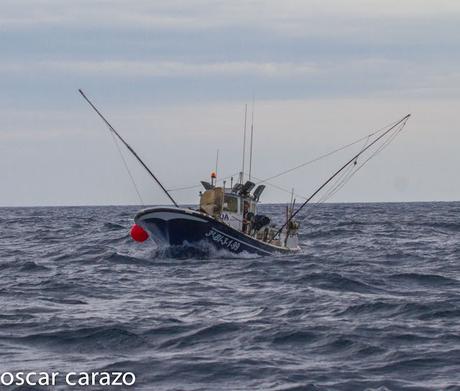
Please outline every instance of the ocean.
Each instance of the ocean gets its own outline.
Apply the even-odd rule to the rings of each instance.
[[[130,389],[151,391],[176,390],[264,390],[294,391],[345,390],[417,390],[460,390],[460,203],[384,203],[380,204],[316,204],[299,216],[302,251],[298,254],[266,257],[242,256],[237,258],[217,253],[201,259],[171,259],[155,249],[151,242],[135,243],[128,235],[136,207],[88,207],[0,208],[0,373],[21,371],[96,372],[132,372],[137,380],[132,387],[111,386],[73,387],[62,382],[52,387],[0,386],[2,390]],[[265,205],[261,208],[275,219],[283,219],[284,206]]]

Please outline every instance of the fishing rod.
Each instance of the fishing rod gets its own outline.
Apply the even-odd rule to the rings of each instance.
[[[320,186],[311,196],[307,198],[305,202],[293,213],[291,215],[275,234],[269,242],[270,244],[292,220],[317,194],[335,178],[352,163],[356,161],[362,154],[374,145],[381,139],[390,132],[401,124],[405,125],[411,114],[408,114],[400,120],[393,125],[386,131],[366,147],[364,148],[332,175],[329,179]]]
[[[179,206],[166,189],[158,179],[133,149],[120,135],[107,120],[89,99],[80,88],[78,91],[87,102],[105,123],[108,127],[118,138],[134,156],[150,175],[160,187],[163,191],[168,197],[175,207]]]

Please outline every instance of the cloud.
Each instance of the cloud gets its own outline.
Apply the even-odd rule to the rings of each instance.
[[[318,20],[326,16],[331,18],[370,17],[389,18],[411,20],[456,14],[460,15],[460,4],[455,0],[404,0],[388,0],[384,2],[373,0],[350,0],[345,2],[341,0],[286,0],[282,2],[275,0],[255,0],[251,1],[239,0],[230,1],[196,0],[185,2],[181,0],[158,1],[142,0],[131,2],[124,0],[81,0],[77,2],[63,2],[59,0],[31,0],[19,2],[15,0],[2,0],[1,23],[19,23],[30,24],[34,19],[36,23],[60,23],[77,22],[83,15],[86,21],[118,24],[121,22],[143,24],[152,26],[152,22],[159,23],[161,27],[170,26],[176,28],[182,25],[196,29],[201,27],[196,22],[201,21],[201,26],[238,25],[252,22],[261,23],[268,20],[273,23],[292,22],[302,20]]]
[[[257,124],[282,139],[263,133],[268,147],[274,149],[266,157],[264,165],[294,164],[307,147],[314,153],[334,124],[321,122],[336,119],[341,124],[363,116],[368,124],[380,123],[408,109],[424,113],[423,126],[433,117],[431,128],[437,130],[438,123],[453,130],[447,148],[455,147],[456,100],[460,97],[459,59],[460,2],[453,0],[334,0],[170,1],[83,0],[76,2],[57,0],[2,0],[0,4],[0,53],[0,83],[2,163],[13,165],[25,176],[11,175],[8,184],[14,190],[20,182],[35,181],[34,190],[40,186],[40,176],[28,177],[26,166],[43,158],[48,165],[36,168],[45,175],[62,169],[55,162],[73,155],[76,172],[88,143],[94,148],[92,162],[105,161],[106,133],[92,131],[100,124],[80,99],[76,88],[84,88],[123,132],[127,132],[141,152],[159,166],[176,153],[194,163],[183,173],[177,168],[177,184],[188,183],[188,178],[208,171],[209,161],[213,161],[215,145],[238,145],[235,150],[222,156],[237,156],[241,141],[233,139],[241,122],[241,109],[255,91],[258,103],[272,107],[259,115]],[[97,173],[93,186],[75,186],[67,200],[85,199],[85,189],[94,189],[97,202],[105,202],[107,190],[99,187]],[[198,156],[193,146],[198,135],[209,141],[204,149],[211,152]],[[441,175],[438,182],[433,177],[422,194],[428,195],[431,188],[440,188],[440,182],[452,182]],[[331,143],[345,135],[338,126],[326,136]],[[445,160],[443,150],[438,155],[436,170],[442,173]],[[14,203],[17,191],[11,191],[9,198],[0,198],[0,203]],[[107,163],[107,176],[117,182],[121,174],[113,174],[111,165]],[[37,200],[44,202],[52,196],[44,187]],[[29,149],[17,160],[22,144],[27,144]],[[231,112],[221,112],[228,103],[236,105]],[[293,132],[282,146],[285,128]],[[455,156],[450,156],[449,167],[458,167]],[[386,187],[381,185],[379,197],[385,199]],[[66,148],[64,156],[56,156],[63,144]],[[101,137],[93,145],[86,137]],[[415,166],[406,175],[419,175]],[[286,152],[299,147],[296,157]],[[176,145],[177,139],[186,140],[181,148]],[[431,147],[432,132],[424,143]],[[30,202],[35,200],[35,192],[29,192]],[[286,105],[284,112],[277,111],[284,101]],[[183,115],[188,106],[194,114]],[[90,173],[93,167],[87,163],[86,172]],[[136,136],[136,127],[145,131]],[[110,193],[118,193],[115,184]],[[304,118],[305,108],[312,108]],[[175,167],[167,167],[166,174]]]
[[[204,63],[193,63],[169,61],[102,61],[95,60],[91,61],[42,61],[31,63],[0,63],[0,72],[7,73],[22,73],[33,68],[40,72],[61,72],[67,74],[97,74],[136,78],[149,76],[156,77],[179,77],[217,75],[257,75],[267,77],[295,77],[314,74],[317,70],[312,64],[283,63],[269,62],[264,63],[248,62],[226,62]]]
[[[199,81],[201,88],[199,93],[211,90],[211,86],[217,87],[230,98],[235,88],[239,89],[246,84],[246,95],[251,95],[251,87],[263,92],[264,98],[277,99],[280,94],[288,94],[291,90],[292,97],[319,96],[350,96],[354,94],[373,96],[409,95],[422,97],[434,94],[441,96],[445,90],[446,97],[459,96],[460,79],[455,64],[440,64],[434,68],[431,63],[416,62],[405,59],[392,59],[384,57],[357,57],[343,59],[339,62],[327,58],[309,62],[259,62],[255,61],[197,62],[164,61],[151,59],[141,60],[60,60],[5,62],[0,63],[0,74],[4,80],[4,84],[29,79],[34,83],[41,83],[49,81],[49,93],[54,88],[61,89],[70,82],[75,87],[84,86],[96,79],[98,83],[117,84],[130,83],[133,87],[138,86],[138,93],[147,88],[169,88],[161,96],[184,94],[182,83],[189,83]]]

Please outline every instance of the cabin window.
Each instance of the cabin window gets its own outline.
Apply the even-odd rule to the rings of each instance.
[[[245,200],[241,202],[241,207],[240,212],[244,215],[245,215],[249,212],[256,214],[256,203],[248,200]]]
[[[226,195],[224,198],[224,205],[223,210],[226,211],[234,213],[237,213],[238,211],[238,200],[236,197],[228,196]]]

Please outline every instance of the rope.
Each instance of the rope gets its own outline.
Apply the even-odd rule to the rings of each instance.
[[[142,206],[146,206],[142,198],[136,183],[132,174],[129,168],[126,160],[122,152],[117,140],[112,132],[110,132],[110,133],[119,153],[130,179],[136,192],[140,202]]]
[[[322,155],[272,176],[265,179],[258,178],[253,175],[250,175],[257,181],[257,185],[264,183],[285,193],[292,194],[292,191],[270,182],[271,180],[287,174],[335,154],[353,146],[363,141],[365,141],[360,150],[362,152],[369,144],[371,138],[387,130],[391,127],[397,125],[400,120],[391,123],[354,141]],[[374,157],[390,144],[397,135],[401,132],[407,122],[403,122],[384,142],[378,149],[371,154],[364,162],[357,166],[357,160],[335,179],[331,185],[330,189],[325,192],[314,205],[320,204],[325,202],[338,192],[368,161]],[[193,189],[202,187],[200,185],[189,186],[167,189],[169,191],[173,192]],[[304,195],[293,193],[299,199],[308,200]],[[235,173],[224,178],[218,181],[223,181],[239,174]]]
[[[310,216],[314,209],[313,207],[322,204],[328,200],[344,187],[347,182],[373,158],[385,149],[401,132],[405,126],[406,122],[404,122],[392,132],[388,138],[380,145],[378,145],[378,148],[367,157],[361,164],[357,165],[357,159],[345,172],[345,174],[340,176],[340,179],[333,182],[332,188],[327,191],[317,202],[310,204],[308,211],[305,216]],[[364,145],[363,149],[366,147]]]
[[[264,183],[281,191],[288,193],[288,194],[292,194],[292,189],[290,190],[287,189],[275,184],[265,181],[262,182]],[[302,199],[306,200],[307,198],[302,195],[295,193],[294,194],[295,196]],[[263,181],[259,178],[258,178],[253,175],[251,176],[258,181]],[[262,183],[261,182],[257,182],[260,183]]]
[[[348,148],[366,139],[366,143],[362,150],[367,145],[370,138],[381,132],[382,132],[398,123],[400,121],[395,121],[390,124],[383,127],[354,141],[350,143],[340,147],[330,152],[326,153],[304,163],[298,165],[294,167],[283,171],[277,174],[260,181],[256,184],[264,183],[268,181],[284,175],[311,164],[328,157],[332,155]]]
[[[192,185],[190,186],[180,187],[168,189],[167,190],[172,192],[179,191],[188,190],[192,189],[199,188],[202,186],[200,185]],[[223,178],[218,180],[218,182],[222,182],[238,175],[240,173],[238,172],[231,175],[229,175]]]

